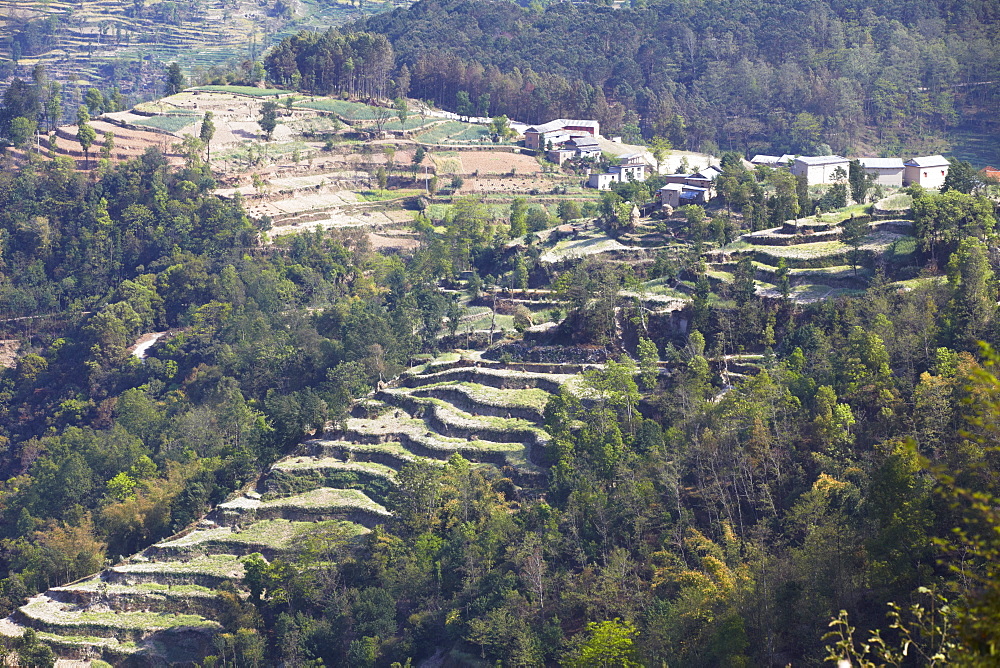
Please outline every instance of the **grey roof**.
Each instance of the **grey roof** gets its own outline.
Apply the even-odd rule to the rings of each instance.
[[[824,156],[802,156],[795,158],[795,162],[800,162],[806,165],[824,165],[828,164],[845,163],[849,161],[846,158],[834,155],[828,155]]]
[[[543,133],[560,130],[567,126],[596,128],[599,122],[591,120],[557,119],[543,124],[531,126],[524,131],[527,132],[535,131],[533,132]]]
[[[660,191],[669,190],[693,191],[706,192],[709,189],[700,187],[677,183],[668,183],[659,189]]]
[[[631,153],[618,156],[619,159],[626,159],[641,158],[644,154],[640,152]]]
[[[754,164],[773,164],[779,162],[780,158],[777,156],[766,155],[762,154],[757,154],[749,161]]]
[[[904,166],[901,158],[859,158],[859,162],[864,168],[881,169],[903,169]]]
[[[941,155],[933,155],[931,156],[923,156],[913,158],[905,163],[907,166],[926,167],[950,166],[948,160]]]

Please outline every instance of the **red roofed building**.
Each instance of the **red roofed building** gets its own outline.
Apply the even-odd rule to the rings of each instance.
[[[987,167],[983,169],[983,174],[985,178],[993,180],[1000,181],[1000,169],[995,168],[991,166],[987,166]]]

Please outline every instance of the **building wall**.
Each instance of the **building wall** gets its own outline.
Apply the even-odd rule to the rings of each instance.
[[[913,184],[917,184],[929,190],[933,190],[940,189],[943,184],[949,168],[948,166],[921,167],[911,166],[905,166],[904,181],[907,185]]]
[[[904,169],[898,168],[865,168],[866,173],[876,175],[876,183],[888,186],[902,186]]]
[[[679,207],[679,202],[680,190],[661,190],[661,204],[664,206],[670,206],[675,209]]]
[[[845,161],[841,163],[832,163],[820,165],[808,165],[798,162],[793,163],[791,170],[792,174],[797,176],[805,174],[808,185],[834,183],[833,174],[838,167],[843,169],[846,175],[848,171],[849,163]]]
[[[646,178],[644,165],[621,165],[619,168],[621,176],[621,181],[626,182],[629,180],[633,180],[643,182]]]
[[[588,187],[595,188],[599,190],[609,190],[611,186],[611,183],[617,180],[613,174],[602,173],[600,174],[591,174],[588,180]]]
[[[590,135],[594,136],[598,136],[600,130],[596,127],[588,127],[582,126],[566,125],[563,129],[576,132],[585,132]]]

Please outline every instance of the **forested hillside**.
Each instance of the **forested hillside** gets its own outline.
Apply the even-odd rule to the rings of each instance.
[[[270,87],[199,86],[124,112],[114,94],[90,93],[73,126],[58,126],[58,87],[44,73],[8,88],[0,113],[0,131],[12,145],[0,155],[0,663],[50,667],[57,657],[131,665],[404,667],[817,666],[842,659],[858,666],[995,666],[1000,645],[1000,250],[998,173],[941,159],[941,189],[881,182],[854,159],[824,182],[744,160],[754,151],[869,154],[945,146],[957,127],[995,143],[1000,75],[1000,8],[991,0],[635,2],[633,6],[423,0],[351,28],[291,35],[248,67]],[[601,121],[600,154],[554,162],[519,144],[514,123],[592,117]],[[699,203],[663,205],[660,187],[710,174]],[[589,175],[630,165],[643,179],[584,188]]]
[[[609,133],[668,137],[675,147],[714,152],[714,147],[742,152],[813,153],[826,144],[835,152],[899,154],[901,147],[927,148],[960,123],[995,133],[1000,89],[999,6],[987,0],[856,3],[832,0],[803,3],[789,1],[638,2],[622,9],[566,2],[528,8],[501,1],[464,2],[434,0],[366,19],[355,26],[387,36],[396,53],[398,67],[407,66],[410,93],[456,110],[460,93],[466,93],[478,115],[503,115],[535,123],[560,117],[598,118]],[[303,78],[331,61],[302,52],[298,62]],[[287,83],[293,72],[274,66],[271,76]]]

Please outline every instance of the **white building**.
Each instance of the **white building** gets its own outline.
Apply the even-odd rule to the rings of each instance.
[[[844,157],[833,155],[825,156],[803,156],[795,158],[791,168],[791,173],[796,176],[805,176],[808,185],[836,183],[840,180],[833,175],[838,169],[842,169],[845,181],[849,168],[849,161]]]
[[[901,187],[903,185],[904,165],[901,158],[859,158],[859,162],[867,174],[876,176],[875,182],[881,185]]]
[[[947,175],[950,165],[947,159],[940,155],[916,157],[906,162],[903,180],[905,185],[916,184],[930,190],[936,190],[941,188]]]
[[[611,184],[619,181],[619,175],[614,173],[593,173],[589,175],[587,186],[591,188],[595,188],[599,190],[611,190]]]
[[[781,156],[774,156],[763,154],[757,154],[749,162],[755,166],[762,165],[774,168],[787,166],[789,161],[794,160],[795,156],[789,154],[785,154]]]
[[[646,164],[621,164],[623,165],[612,166],[609,170],[610,173],[618,175],[618,180],[622,182],[635,181],[642,182],[646,180]]]

